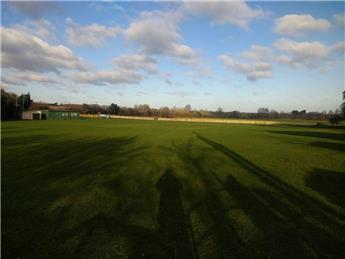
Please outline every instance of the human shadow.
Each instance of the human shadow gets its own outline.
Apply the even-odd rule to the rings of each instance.
[[[172,169],[167,169],[155,185],[160,194],[159,206],[158,225],[158,231],[159,235],[164,242],[164,250],[166,254],[166,258],[196,258],[193,246],[192,230],[187,216],[184,210],[181,198],[180,193],[183,188],[182,184],[173,173]]]
[[[328,199],[331,202],[345,209],[345,197],[344,193],[345,187],[345,172],[332,171],[324,169],[316,168],[311,173],[306,180],[306,185],[311,188],[315,191],[318,192]]]
[[[277,131],[272,130],[268,131],[268,132],[276,134],[290,135],[295,136],[309,137],[316,138],[327,139],[341,141],[345,141],[345,133],[333,133],[329,132],[313,131]]]
[[[194,250],[192,236],[192,231],[190,223],[184,209],[180,192],[183,188],[182,184],[174,174],[171,169],[167,169],[156,183],[156,188],[159,193],[157,228],[147,228],[129,222],[124,218],[119,219],[109,215],[99,214],[77,226],[72,232],[81,237],[81,241],[74,251],[73,257],[80,258],[84,258],[91,254],[96,255],[95,249],[100,249],[99,253],[104,257],[115,258],[126,258],[137,259],[141,258],[160,259],[164,258],[169,259],[196,259],[197,255]],[[112,241],[112,245],[107,250],[107,254],[102,254],[103,245]],[[118,188],[117,183],[113,188]]]
[[[343,248],[344,240],[343,236],[344,228],[340,222],[344,219],[344,215],[338,211],[322,202],[317,200],[297,189],[289,185],[235,152],[220,144],[200,135],[196,134],[198,138],[240,165],[251,174],[258,178],[276,193],[277,198],[269,192],[262,190],[250,190],[242,185],[231,176],[228,176],[224,184],[214,173],[215,178],[221,183],[230,196],[234,198],[259,229],[265,233],[265,237],[271,237],[267,243],[270,244],[269,249],[274,248],[275,239],[281,239],[283,244],[287,245],[284,250],[286,254],[294,255],[290,253],[303,254],[303,247],[312,247],[315,253],[322,257],[327,255],[331,255],[336,258],[344,254],[345,252]],[[276,230],[280,230],[284,225],[289,226],[293,232],[285,228],[282,232],[286,234],[282,237]]]

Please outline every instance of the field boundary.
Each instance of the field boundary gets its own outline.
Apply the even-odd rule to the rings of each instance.
[[[115,119],[139,120],[148,120],[169,121],[190,122],[195,122],[214,123],[233,124],[237,124],[266,125],[270,125],[281,124],[283,123],[279,121],[263,120],[258,120],[236,119],[224,119],[202,118],[168,118],[154,117],[132,116],[128,116],[110,115],[110,118]],[[96,115],[91,115],[81,114],[80,117],[83,118],[97,118],[100,116]]]

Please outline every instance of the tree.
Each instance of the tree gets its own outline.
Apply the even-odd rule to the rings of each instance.
[[[192,110],[192,108],[190,104],[185,105],[185,108],[184,109],[189,112],[193,111]]]
[[[224,113],[223,112],[223,108],[222,107],[218,107],[217,109],[217,113],[220,114]]]
[[[345,101],[344,101],[341,106],[340,109],[341,107],[342,114],[345,119]]]
[[[108,108],[107,111],[109,114],[115,114],[115,115],[119,114],[120,108],[117,104],[112,103]]]
[[[233,118],[240,118],[241,117],[241,113],[238,111],[233,111],[229,113],[228,117]]]
[[[269,109],[267,108],[262,107],[258,109],[258,113],[261,114],[265,114],[269,113]]]
[[[146,116],[150,116],[151,114],[151,110],[149,105],[147,104],[142,104],[138,106],[136,105],[135,107],[137,111],[137,115]]]
[[[3,89],[1,89],[1,120],[8,120],[19,119],[21,116],[22,111],[29,108],[33,102],[33,101],[30,96],[30,93],[18,97],[16,94],[7,92]]]
[[[343,102],[340,107],[343,117],[345,118],[345,89],[343,92]]]
[[[25,110],[29,109],[33,101],[32,100],[30,96],[30,95],[29,91],[27,94],[23,94],[19,96],[17,103],[21,110]]]
[[[3,89],[1,89],[1,120],[4,120],[17,119],[19,115],[19,112],[16,104],[17,102],[17,95],[16,95],[13,93],[9,93],[7,92]]]
[[[169,117],[170,111],[169,107],[162,107],[158,110],[160,111],[160,116],[163,117]]]
[[[335,114],[331,116],[330,116],[329,120],[331,124],[336,124],[336,125],[343,119],[342,116],[339,115],[339,114]]]
[[[301,115],[302,115],[306,114],[306,110],[302,110],[298,113]]]

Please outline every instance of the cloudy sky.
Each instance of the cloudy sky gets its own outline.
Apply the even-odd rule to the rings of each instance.
[[[336,109],[341,102],[341,93],[344,88],[344,2],[139,2],[13,2],[2,2],[1,39],[2,46],[1,61],[2,72],[1,83],[5,89],[18,93],[30,91],[33,99],[52,102],[109,104],[113,102],[128,106],[146,103],[153,107],[168,106],[183,106],[190,103],[193,108],[215,109],[220,106],[225,110],[256,111],[260,106],[278,110],[306,109],[312,111]]]

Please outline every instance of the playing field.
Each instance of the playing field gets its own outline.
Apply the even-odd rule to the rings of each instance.
[[[208,258],[345,258],[345,134],[343,130],[313,128],[305,126],[268,126],[125,120],[112,120],[86,119],[71,121],[23,121],[2,123],[2,205],[2,258]]]

